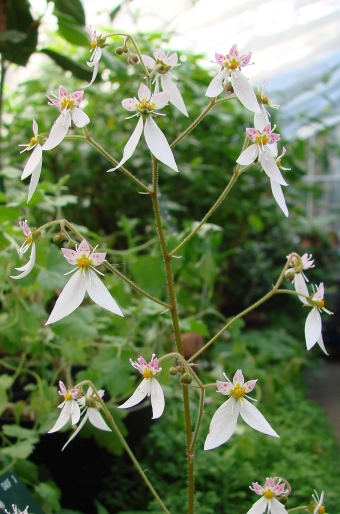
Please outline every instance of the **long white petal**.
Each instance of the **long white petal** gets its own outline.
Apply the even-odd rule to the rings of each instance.
[[[265,497],[263,495],[259,500],[255,502],[251,508],[247,513],[248,514],[263,514],[266,510],[268,503]]]
[[[45,143],[42,147],[43,150],[50,150],[56,147],[65,137],[67,133],[71,123],[71,115],[69,111],[65,113],[61,114],[57,119],[52,127],[50,132],[48,138]]]
[[[135,150],[142,134],[143,130],[143,120],[141,116],[134,131],[127,142],[124,148],[123,155],[122,159],[121,160],[116,167],[111,169],[107,170],[109,172],[114,171],[120,167],[131,157]]]
[[[23,180],[32,174],[39,164],[40,162],[40,167],[41,169],[42,153],[42,148],[40,144],[37,144],[29,158],[24,168],[21,176],[21,180]]]
[[[293,281],[295,289],[298,292],[304,294],[308,296],[309,292],[304,278],[302,273],[296,273],[294,276],[294,281]],[[306,298],[302,296],[297,297],[299,298],[304,305],[309,305]]]
[[[236,161],[238,163],[242,165],[248,165],[254,162],[255,160],[258,156],[258,148],[257,144],[252,144],[243,151],[240,155]]]
[[[282,190],[281,185],[277,182],[271,179],[270,180],[271,188],[274,198],[287,218],[289,214],[288,210]]]
[[[254,406],[247,400],[243,399],[240,406],[239,412],[244,421],[252,428],[261,432],[268,435],[275,437],[280,437],[273,429],[266,420],[259,410]]]
[[[165,405],[164,394],[159,382],[154,378],[149,379],[152,381],[151,386],[151,402],[153,414],[152,420],[153,419],[159,418],[162,414],[164,410]]]
[[[66,425],[66,424],[70,418],[70,417],[69,413],[65,412],[62,410],[55,424],[50,431],[47,432],[49,433],[53,433],[59,430]]]
[[[88,418],[88,412],[86,412],[86,413],[75,431],[74,432],[63,447],[61,451],[63,451],[66,447],[76,436],[84,425],[86,421]]]
[[[90,121],[90,119],[86,113],[79,108],[74,108],[73,107],[72,112],[71,116],[74,123],[78,128],[81,128],[87,125]]]
[[[122,405],[118,406],[118,408],[129,408],[136,405],[142,401],[145,397],[150,395],[151,391],[151,380],[149,379],[143,379],[143,380],[131,396],[131,397],[126,400]]]
[[[113,298],[104,284],[93,270],[90,269],[86,275],[86,289],[91,299],[97,304],[113,313],[123,317],[124,316],[121,310]]]
[[[263,105],[264,104],[260,104],[260,108],[261,112],[259,113],[255,113],[254,116],[254,127],[261,132],[262,132],[263,128],[269,123],[270,123],[269,117],[267,112]]]
[[[87,65],[90,67],[93,67],[93,72],[91,80],[87,85],[82,88],[84,89],[91,86],[95,80],[98,72],[99,67],[99,63],[97,59],[96,61],[87,61]]]
[[[110,431],[111,433],[111,430],[106,423],[102,417],[99,411],[95,408],[88,408],[88,413],[89,421],[90,421],[92,425],[101,430],[106,431]]]
[[[282,176],[280,171],[272,154],[269,149],[259,154],[259,160],[265,172],[269,178],[282,185],[288,185]]]
[[[35,191],[38,184],[41,172],[42,164],[42,160],[41,158],[36,168],[33,170],[29,186],[27,203],[29,202],[33,195]]]
[[[170,91],[170,102],[181,112],[186,116],[188,116],[187,110],[180,92],[175,83],[171,79],[168,73],[161,76],[161,81],[163,90],[166,91],[166,90]]]
[[[227,70],[221,70],[211,81],[205,94],[206,97],[212,98],[218,96],[223,90],[223,81],[228,73]]]
[[[255,113],[262,113],[254,91],[250,84],[248,80],[242,73],[236,70],[231,73],[231,80],[234,91],[236,95],[240,101],[246,108]]]
[[[172,169],[178,172],[178,169],[171,149],[163,133],[159,128],[153,119],[149,116],[145,123],[144,130],[144,134],[146,142],[151,152],[158,160],[162,162],[168,166]]]
[[[239,412],[239,402],[233,398],[229,398],[225,403],[223,403],[215,413],[211,421],[208,435],[204,445],[204,450],[209,450],[217,447],[223,444],[231,437],[235,430]]]
[[[54,307],[46,323],[46,325],[56,322],[72,313],[82,302],[84,298],[86,289],[86,279],[84,274],[80,268],[76,273],[74,273],[64,288],[56,302]]]
[[[271,514],[286,514],[287,512],[283,504],[281,504],[274,496],[271,500],[270,511]]]
[[[33,268],[35,263],[36,257],[36,250],[35,245],[33,242],[29,261],[23,266],[18,268],[14,268],[18,271],[22,271],[22,273],[18,275],[9,277],[15,279],[19,279],[23,278],[28,275]]]
[[[305,327],[305,332],[306,344],[308,351],[312,348],[318,340],[320,336],[322,328],[322,324],[321,317],[320,313],[317,307],[314,307],[308,315],[306,320]]]
[[[329,355],[327,351],[326,350],[323,340],[322,333],[321,333],[317,341],[317,343],[326,355]]]

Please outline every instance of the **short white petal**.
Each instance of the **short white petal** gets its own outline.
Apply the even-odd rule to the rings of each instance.
[[[104,284],[93,270],[90,269],[86,275],[86,289],[91,299],[97,304],[113,313],[123,317],[124,316],[121,310],[113,298]]]
[[[184,101],[176,85],[171,79],[171,78],[168,73],[163,75],[161,75],[161,79],[162,87],[164,91],[170,91],[170,102],[181,112],[186,116],[188,116],[187,110],[185,106]]]
[[[69,413],[65,412],[62,410],[55,424],[50,431],[47,432],[49,433],[53,433],[59,430],[66,425],[66,424],[70,418],[70,417]]]
[[[154,95],[152,101],[155,106],[156,109],[161,109],[169,103],[170,99],[170,91],[166,90],[168,91],[158,92],[155,94]]]
[[[144,134],[146,142],[151,152],[157,159],[176,171],[178,170],[172,151],[163,133],[159,128],[153,119],[149,116],[145,123],[144,130]]]
[[[296,273],[294,276],[294,281],[293,281],[295,289],[298,292],[306,295],[309,296],[309,292],[304,278],[302,273]],[[303,304],[308,305],[309,305],[306,298],[302,296],[297,297],[300,299]]]
[[[329,355],[327,351],[326,350],[323,340],[322,333],[321,333],[317,341],[317,343],[326,355]]]
[[[151,402],[153,414],[152,420],[153,419],[159,418],[162,414],[164,410],[165,405],[164,394],[162,389],[159,383],[156,378],[151,378],[151,392],[150,394],[151,398]]]
[[[258,156],[258,148],[257,144],[252,144],[243,151],[238,158],[236,162],[242,165],[248,165],[254,162],[255,160]]]
[[[90,118],[88,117],[86,113],[79,108],[73,108],[72,111],[72,119],[75,125],[79,128],[81,128],[85,126],[90,122]]]
[[[277,182],[271,179],[270,178],[271,189],[275,200],[285,215],[287,218],[289,214],[288,210],[282,190],[282,189],[281,185]]]
[[[136,405],[142,401],[145,397],[150,395],[151,391],[151,380],[149,379],[143,379],[143,380],[128,400],[118,407],[119,408],[129,408]]]
[[[144,55],[142,55],[142,59],[145,66],[150,69],[153,69],[156,63],[154,59],[152,57]]]
[[[33,173],[33,172],[39,165],[40,163],[40,167],[41,169],[42,155],[42,148],[40,144],[37,144],[29,158],[25,166],[21,176],[21,180],[25,179]]]
[[[247,513],[248,514],[263,514],[266,510],[268,503],[268,502],[264,496],[262,496],[259,500],[255,502],[251,508]]]
[[[235,70],[231,75],[231,80],[234,91],[236,95],[240,101],[246,108],[255,113],[262,113],[254,91],[250,84],[248,80],[242,73]]]
[[[265,172],[269,178],[279,183],[279,184],[287,186],[288,185],[282,176],[280,171],[272,154],[269,149],[265,150],[265,151],[259,154],[259,160]]]
[[[218,96],[223,90],[223,81],[228,73],[227,70],[221,70],[211,81],[205,94],[206,97],[212,98]]]
[[[84,273],[80,269],[74,273],[64,288],[56,302],[54,307],[46,323],[46,325],[56,322],[72,313],[82,302],[84,298],[86,289],[86,281]]]
[[[23,266],[18,268],[14,268],[18,271],[22,271],[22,273],[18,275],[9,277],[15,279],[19,279],[23,278],[28,275],[33,268],[35,263],[36,257],[36,250],[35,245],[33,242],[30,257],[29,261]]]
[[[141,116],[134,131],[127,142],[124,148],[123,155],[122,159],[121,160],[116,167],[108,170],[108,172],[114,171],[120,167],[131,157],[135,150],[140,139],[141,135],[143,131],[143,120]]]
[[[107,431],[111,431],[111,430],[106,423],[102,417],[99,411],[95,408],[88,408],[88,413],[89,421],[90,421],[92,425],[101,430]]]
[[[252,428],[270,436],[279,437],[279,436],[272,428],[258,409],[254,406],[247,400],[243,399],[240,406],[239,412],[244,421]]]
[[[233,398],[229,398],[230,399],[223,403],[215,413],[210,423],[209,432],[204,445],[204,450],[209,450],[218,447],[227,441],[233,434],[235,430],[239,412],[239,402]]]
[[[308,351],[312,348],[318,340],[321,334],[322,329],[322,325],[321,316],[319,311],[317,307],[313,307],[308,315],[306,321],[305,326],[305,330],[306,344]]]
[[[67,133],[71,123],[71,115],[69,111],[60,115],[57,119],[52,127],[48,137],[45,143],[42,147],[43,150],[50,150],[56,147],[65,137]]]
[[[271,514],[286,514],[287,512],[283,504],[281,504],[274,496],[271,500],[270,510]]]

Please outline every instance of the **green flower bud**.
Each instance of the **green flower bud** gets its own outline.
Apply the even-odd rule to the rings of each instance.
[[[191,383],[192,381],[192,376],[188,373],[183,373],[181,377],[181,383],[185,385],[187,385]]]
[[[174,376],[175,375],[178,373],[178,369],[177,371],[176,367],[170,367],[169,372],[169,374]]]

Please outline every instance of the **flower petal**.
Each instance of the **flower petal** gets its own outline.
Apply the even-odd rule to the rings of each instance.
[[[295,273],[293,282],[294,284],[295,290],[298,292],[306,295],[309,296],[309,292],[304,278],[302,273]],[[309,305],[306,298],[302,296],[297,297],[300,299],[303,304],[308,305]]]
[[[84,273],[79,269],[73,275],[65,286],[56,302],[54,307],[46,323],[46,325],[56,322],[72,313],[82,302],[84,298],[86,289],[86,279]]]
[[[35,191],[38,184],[41,172],[42,164],[42,159],[41,159],[36,168],[33,170],[29,186],[27,202],[28,203],[32,197]]]
[[[268,502],[264,496],[263,496],[257,501],[256,501],[247,513],[248,514],[262,514],[267,511],[266,510],[268,505]]]
[[[118,315],[124,317],[123,313],[113,298],[104,284],[93,270],[89,269],[88,273],[85,274],[86,280],[86,289],[91,299],[97,304],[113,313]]]
[[[114,171],[119,168],[131,157],[135,150],[140,139],[141,135],[143,131],[143,120],[141,116],[134,131],[127,142],[124,148],[123,155],[123,156],[121,160],[117,165],[117,166],[106,171],[110,172]]]
[[[210,83],[206,92],[205,95],[206,96],[210,98],[217,97],[223,90],[223,82],[228,73],[227,69],[223,69],[214,77]]]
[[[151,378],[151,402],[153,415],[152,419],[154,419],[159,418],[162,414],[164,410],[165,405],[164,394],[162,388],[159,383],[155,378]]]
[[[146,142],[151,152],[158,160],[162,162],[168,166],[172,169],[178,172],[178,169],[171,149],[163,133],[159,128],[153,119],[149,116],[146,120],[144,128],[144,134]]]
[[[180,92],[177,87],[175,83],[171,79],[168,73],[163,75],[161,75],[161,79],[162,87],[164,91],[170,91],[170,102],[181,112],[186,116],[188,116],[187,110]]]
[[[280,437],[272,428],[258,409],[252,405],[249,401],[243,398],[240,402],[241,404],[239,410],[239,412],[244,421],[252,428],[261,432],[265,434],[270,435],[274,437]]]
[[[61,451],[63,451],[66,447],[76,436],[84,425],[86,421],[88,418],[88,412],[86,412],[86,413],[75,431],[74,432],[63,447]]]
[[[108,431],[112,431],[108,426],[97,409],[95,408],[90,408],[89,406],[88,411],[88,417],[91,424],[97,428],[101,430]]]
[[[275,200],[285,215],[287,218],[289,214],[288,210],[282,190],[281,185],[277,182],[271,179],[270,178],[271,189]]]
[[[97,76],[99,67],[99,62],[98,64],[99,58],[98,60],[88,61],[87,60],[87,64],[89,67],[93,67],[93,72],[91,80],[86,86],[82,86],[84,87],[84,89],[92,85],[95,80]]]
[[[47,432],[49,433],[53,433],[57,431],[58,431],[65,426],[70,418],[70,417],[69,413],[65,412],[63,408],[55,424],[50,431]]]
[[[317,307],[314,307],[308,315],[306,320],[305,327],[305,332],[306,344],[308,351],[312,348],[318,340],[321,334],[322,326],[321,316],[319,311]]]
[[[234,70],[231,75],[231,80],[234,91],[236,95],[240,101],[246,108],[255,113],[262,113],[254,91],[249,82],[247,78],[241,73],[236,70]]]
[[[79,108],[74,108],[73,107],[71,116],[74,123],[78,128],[81,128],[87,125],[90,121],[90,119],[84,111]]]
[[[142,59],[145,66],[150,69],[153,69],[156,63],[155,61],[152,57],[148,56],[142,54]]]
[[[236,161],[239,164],[244,165],[248,165],[254,162],[255,160],[258,156],[258,148],[257,144],[252,144],[254,145],[251,145],[242,152]]]
[[[328,355],[329,355],[325,348],[323,340],[322,333],[321,333],[317,341],[317,343],[325,354]]]
[[[151,96],[151,92],[149,88],[143,83],[141,83],[138,92],[138,97],[141,102],[142,102],[145,98],[148,102]]]
[[[24,168],[21,176],[21,180],[23,180],[30,176],[38,166],[40,163],[40,167],[41,169],[42,153],[42,148],[40,144],[38,144],[34,149],[27,162]]]
[[[274,496],[271,500],[270,510],[271,514],[286,514],[287,512],[283,504],[281,504]]]
[[[218,447],[227,441],[231,437],[235,430],[239,412],[239,402],[232,398],[223,403],[215,413],[211,421],[208,435],[205,442],[204,449],[209,450]]]
[[[45,143],[42,148],[44,150],[50,150],[56,147],[65,137],[67,133],[71,123],[71,115],[69,111],[66,111],[59,116],[52,127],[48,137]]]
[[[156,109],[161,109],[169,103],[170,99],[170,91],[165,91],[161,92],[156,92],[158,93],[154,95],[152,99],[152,103],[154,103]]]
[[[142,401],[145,397],[150,395],[151,393],[151,383],[150,379],[144,379],[134,392],[129,399],[125,401],[122,405],[118,406],[118,408],[129,408],[136,405]]]
[[[282,185],[286,186],[288,185],[283,178],[274,158],[270,150],[265,147],[263,152],[259,154],[259,160],[265,172],[269,178]]]
[[[19,279],[23,278],[28,275],[33,268],[35,263],[36,257],[36,250],[35,245],[33,242],[30,257],[29,261],[23,266],[18,268],[14,268],[18,271],[22,271],[22,273],[18,275],[9,277],[15,279]]]

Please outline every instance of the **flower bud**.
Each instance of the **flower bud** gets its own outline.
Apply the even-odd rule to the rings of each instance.
[[[66,239],[65,235],[63,231],[61,231],[53,237],[53,241],[54,243],[59,244]]]
[[[128,64],[133,65],[137,64],[139,61],[139,59],[137,55],[131,53],[128,57]]]
[[[179,371],[175,368],[177,367],[170,367],[169,372],[169,374],[175,376],[178,372]]]
[[[285,277],[288,281],[293,282],[295,275],[295,273],[291,270],[287,270],[285,273]]]
[[[188,373],[183,373],[181,377],[181,383],[185,385],[187,385],[191,383],[192,381],[192,376]]]
[[[115,50],[115,53],[118,55],[122,55],[124,52],[124,48],[120,46],[121,47],[117,47]]]
[[[67,246],[68,249],[75,249],[76,247],[76,243],[73,241],[69,241],[68,245]]]
[[[32,233],[32,241],[35,242],[41,237],[41,232],[38,230],[34,230],[33,228]]]

